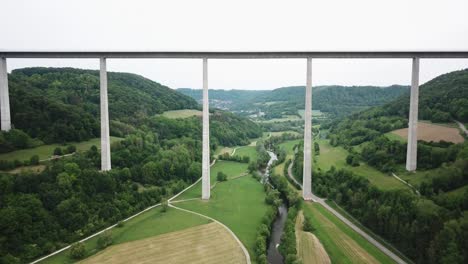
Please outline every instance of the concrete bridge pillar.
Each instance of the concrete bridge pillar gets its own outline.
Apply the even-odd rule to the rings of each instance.
[[[307,57],[307,70],[305,98],[304,124],[304,150],[303,173],[303,196],[304,200],[312,200],[311,180],[312,176],[312,112],[312,63],[312,59]]]
[[[417,167],[417,138],[418,114],[419,92],[419,58],[413,58],[412,63],[412,78],[410,100],[409,116],[408,131],[407,152],[406,167],[407,171],[415,171]]]
[[[202,199],[207,201],[210,197],[210,153],[209,130],[209,109],[208,86],[208,62],[207,58],[203,58],[203,96],[202,131]]]
[[[100,59],[100,108],[101,130],[101,171],[107,171],[111,169],[110,139],[109,132],[109,125],[108,102],[108,86],[107,77],[106,62],[106,58],[102,57]]]
[[[11,129],[11,125],[10,106],[9,99],[8,82],[7,65],[6,58],[2,57],[0,59],[0,98],[1,130],[4,131],[8,131]]]

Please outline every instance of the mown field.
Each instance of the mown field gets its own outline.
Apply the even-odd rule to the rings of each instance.
[[[418,122],[418,139],[423,140],[429,142],[431,141],[438,142],[442,140],[455,143],[460,143],[464,142],[464,139],[460,132],[458,128],[450,126],[446,124],[436,124],[424,122]],[[400,129],[390,132],[400,137],[405,141],[407,140],[408,131],[407,127],[402,129]]]
[[[332,263],[394,263],[390,258],[350,228],[329,212],[322,206],[320,204],[307,202],[305,203],[303,208],[304,214],[310,218],[315,229],[314,233],[323,245],[330,258]]]
[[[221,171],[227,175],[228,179],[230,179],[241,175],[247,171],[248,165],[247,163],[243,163],[228,161],[217,160],[215,164],[210,168],[210,177],[211,187],[217,181],[216,178],[218,172]],[[175,200],[180,200],[196,198],[201,198],[201,180],[191,188],[186,191],[176,198]]]
[[[11,161],[16,160],[25,161],[23,160],[28,160],[34,155],[38,155],[40,160],[48,159],[52,156],[55,148],[59,147],[63,148],[65,146],[61,144],[47,144],[49,145],[44,145],[33,148],[20,150],[15,151],[6,153],[0,154],[0,160],[7,160]],[[77,151],[85,151],[90,149],[94,145],[100,149],[100,138],[95,138],[87,141],[77,142],[70,142],[66,145],[72,145],[76,146]],[[111,143],[117,141],[122,140],[122,138],[114,137],[110,137]]]
[[[161,212],[160,207],[156,207],[124,223],[124,227],[117,227],[112,229],[113,244],[115,245],[127,242],[139,240],[163,234],[185,229],[196,226],[207,224],[211,221],[196,215],[170,208],[165,213]],[[69,257],[69,250],[66,250],[41,262],[42,263],[73,263],[75,261]],[[87,256],[90,256],[98,252],[97,241],[99,237],[95,237],[86,241],[85,244],[87,251]]]
[[[205,263],[209,264],[226,263],[230,263],[234,264],[246,262],[244,253],[230,233],[217,223],[213,223],[202,225],[141,240],[120,244],[109,248],[83,261],[82,263],[89,264],[95,264],[102,263],[106,264],[145,263]]]
[[[257,230],[261,223],[261,220],[267,210],[267,206],[264,201],[265,195],[262,184],[257,181],[249,175],[224,182],[218,183],[216,187],[212,190],[210,201],[194,200],[177,203],[175,205],[182,208],[200,213],[211,217],[221,222],[230,228],[242,242],[249,252],[251,256],[254,256],[254,249]]]
[[[173,119],[178,118],[186,118],[194,116],[202,116],[202,111],[193,109],[184,109],[180,110],[175,110],[167,111],[162,114],[162,116]]]
[[[296,226],[295,224],[297,254],[298,258],[302,261],[303,264],[327,264],[332,263],[325,249],[321,243],[315,235],[309,232],[303,231],[304,218],[302,210],[300,211],[296,219]]]
[[[250,159],[250,161],[256,161],[257,159],[257,154],[256,147],[254,146],[243,146],[236,149],[234,156],[240,156],[238,157],[248,156]]]

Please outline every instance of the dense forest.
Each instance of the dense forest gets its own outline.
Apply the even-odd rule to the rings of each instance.
[[[430,142],[418,141],[418,173],[425,173],[421,183],[414,184],[419,193],[414,193],[409,190],[383,191],[371,185],[368,180],[353,174],[346,170],[314,171],[313,189],[316,194],[332,199],[366,226],[395,245],[398,249],[417,263],[466,263],[468,259],[468,248],[466,242],[468,238],[468,192],[465,188],[468,184],[468,142],[457,144],[446,142]],[[359,166],[360,162],[364,162],[387,174],[403,172],[406,159],[406,143],[388,138],[384,134],[393,130],[406,127],[408,122],[409,95],[405,94],[395,100],[383,106],[372,108],[322,126],[326,130],[331,146],[342,146],[349,152],[347,163],[353,166]],[[449,122],[455,120],[467,123],[466,112],[468,108],[468,69],[442,75],[421,86],[419,103],[420,117],[436,122]],[[301,151],[296,154],[295,172],[298,176],[302,170]],[[463,191],[458,195],[450,195],[449,192],[459,189]]]
[[[201,147],[202,129],[200,117],[170,119],[157,114],[169,109],[199,108],[198,104],[192,99],[142,77],[125,73],[109,73],[109,101],[111,124],[111,134],[123,138],[111,145],[112,171],[100,172],[100,152],[96,146],[68,157],[47,162],[44,171],[36,173],[26,171],[16,174],[0,173],[0,263],[25,263],[51,252],[127,217],[179,191],[201,176]],[[49,142],[59,142],[76,141],[99,136],[99,85],[97,71],[35,68],[14,71],[11,78],[11,95],[14,130],[0,133],[0,145],[3,152],[29,147]],[[219,145],[229,146],[247,144],[249,138],[256,138],[262,135],[262,129],[253,122],[224,111],[211,111],[211,150]],[[47,125],[36,127],[37,123],[24,121],[31,116]],[[75,134],[71,138],[66,134],[69,129]],[[24,122],[16,126],[15,120]],[[80,135],[81,127],[84,132]]]
[[[304,102],[305,90],[304,86],[278,88],[274,90],[252,91],[231,90],[227,91],[221,90],[210,90],[209,100],[212,106],[224,108],[234,111],[260,111],[265,112],[267,118],[276,118],[285,115],[297,115],[299,110],[304,108]],[[362,86],[353,86],[349,87],[341,86],[321,86],[313,87],[313,109],[332,114],[334,116],[342,116],[374,106],[381,105],[396,98],[402,94],[408,92],[408,87],[395,85],[388,87]],[[202,95],[201,90],[197,90],[184,88],[179,91],[197,100],[202,100]]]
[[[99,104],[100,100],[99,85],[99,72],[95,70],[86,70],[67,68],[26,68],[14,70],[9,75],[9,85],[12,123],[14,127],[25,132],[33,138],[37,138],[47,143],[73,141],[80,141],[99,136]],[[108,72],[108,79],[109,115],[111,120],[118,121],[129,124],[135,124],[141,119],[170,110],[188,108],[193,109],[199,107],[194,100],[167,87],[135,74]]]

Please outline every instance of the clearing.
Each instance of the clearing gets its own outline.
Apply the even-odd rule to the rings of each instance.
[[[101,252],[81,262],[89,264],[98,263],[184,263],[245,263],[245,256],[241,249],[231,234],[220,225],[214,222],[208,224],[202,225],[145,239],[112,246]]]
[[[248,156],[250,159],[250,161],[256,161],[257,159],[257,154],[256,147],[254,146],[245,146],[237,148],[235,153],[234,156],[240,156],[238,157]]]
[[[202,116],[202,111],[193,109],[184,109],[180,110],[176,110],[166,111],[161,115],[163,116],[171,119],[182,118],[188,118],[194,116]]]
[[[455,127],[450,127],[446,125],[441,125],[430,123],[422,122],[418,122],[418,139],[423,140],[429,142],[431,141],[438,142],[442,140],[455,143],[460,143],[464,142],[464,138],[460,133],[459,129]],[[390,132],[401,137],[405,141],[407,140],[408,128],[400,129]]]
[[[296,239],[297,255],[300,260],[305,264],[330,264],[331,261],[326,251],[321,243],[313,233],[303,231],[303,224],[304,218],[303,213],[304,212],[300,211],[296,219],[295,229],[296,235]]]

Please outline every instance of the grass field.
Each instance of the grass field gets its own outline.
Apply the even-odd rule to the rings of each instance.
[[[319,204],[315,203],[305,203],[303,208],[304,214],[310,218],[315,229],[314,234],[320,240],[329,256],[332,263],[394,263],[390,258],[350,228]]]
[[[47,159],[51,157],[55,148],[58,147],[64,147],[64,145],[58,144],[51,144],[47,145],[44,145],[33,148],[14,151],[12,152],[0,154],[0,160],[19,160],[21,161],[28,160],[34,155],[38,155],[40,160]],[[94,145],[100,149],[100,138],[95,138],[90,140],[81,142],[71,142],[66,145],[75,145],[78,152],[79,151],[83,151],[88,150]],[[114,137],[110,137],[111,143],[117,141],[122,140],[122,138]]]
[[[126,222],[123,227],[112,229],[113,245],[139,240],[159,235],[184,229],[209,223],[211,221],[196,215],[171,208],[170,207],[166,213],[162,213],[160,208],[156,207]],[[73,263],[74,261],[68,257],[68,250],[67,250],[40,262],[43,263]],[[97,247],[97,237],[95,237],[85,242],[88,255],[91,255],[98,252]]]
[[[407,142],[406,137],[403,137],[397,134],[392,132],[387,132],[389,133],[385,133],[384,136],[391,140],[394,140],[402,142]]]
[[[312,117],[317,118],[321,118],[326,117],[325,113],[320,111],[321,110],[312,110]],[[298,114],[300,115],[302,119],[304,118],[304,114],[305,110],[301,109],[302,110],[298,110]]]
[[[384,190],[397,189],[408,188],[407,186],[393,177],[388,175],[386,175],[362,162],[360,166],[356,167],[349,166],[346,162],[346,158],[348,153],[344,148],[340,147],[332,147],[328,142],[328,140],[315,140],[315,142],[318,142],[320,146],[320,155],[316,157],[318,163],[314,163],[317,167],[324,171],[330,170],[331,166],[335,166],[338,169],[345,168],[359,175],[368,179],[371,183],[379,188]]]
[[[443,140],[448,142],[459,143],[464,142],[464,138],[460,134],[459,129],[455,127],[451,127],[445,124],[440,125],[431,123],[423,122],[418,122],[418,139],[423,140],[428,142],[431,141],[437,142]],[[400,129],[390,132],[397,135],[401,137],[406,141],[407,140],[408,128]]]
[[[186,118],[194,116],[202,116],[202,111],[198,110],[190,109],[183,109],[181,110],[175,110],[167,111],[162,114],[162,116],[173,119],[180,118]]]
[[[241,163],[230,161],[225,161],[217,160],[215,164],[211,167],[210,172],[210,181],[212,186],[216,181],[217,172],[221,171],[227,175],[229,179],[238,176],[247,171],[248,165],[247,163]],[[174,200],[180,200],[196,198],[201,198],[201,181],[179,196]]]
[[[313,233],[303,231],[303,224],[304,218],[303,213],[304,212],[300,211],[296,219],[295,231],[296,233],[296,237],[297,257],[301,260],[303,264],[327,264],[332,263],[326,251],[321,243]]]
[[[262,185],[250,176],[247,176],[220,183],[211,191],[211,197],[209,201],[193,200],[175,204],[179,207],[207,215],[221,222],[230,228],[242,242],[249,252],[251,256],[254,256],[253,252],[255,243],[257,230],[261,223],[262,218],[266,212],[267,206],[264,201],[265,195]]]
[[[239,157],[248,156],[250,159],[250,161],[256,161],[257,159],[257,154],[256,147],[254,146],[244,146],[237,148],[237,149],[234,156],[241,156]]]
[[[210,264],[225,263],[245,263],[245,257],[243,252],[235,240],[222,226],[217,223],[211,223],[165,234],[145,239],[112,246],[105,250],[81,262],[86,264],[105,263],[103,264],[134,263],[206,263]]]

